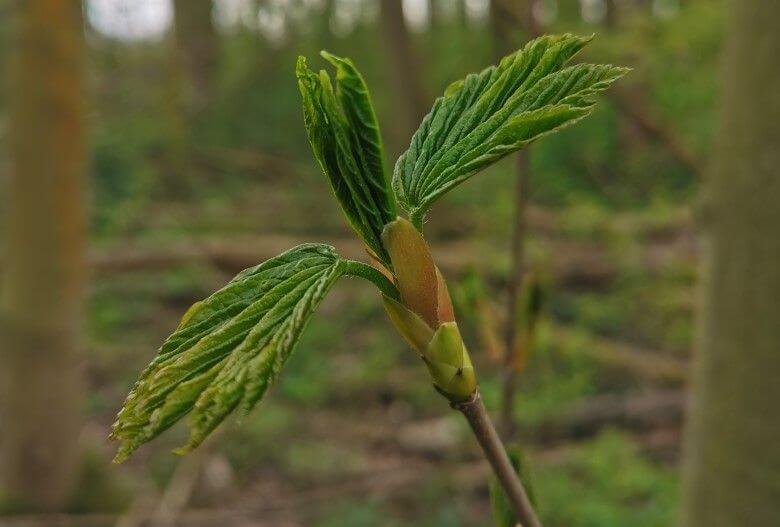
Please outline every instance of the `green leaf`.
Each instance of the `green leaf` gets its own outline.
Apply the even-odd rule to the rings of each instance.
[[[384,153],[376,117],[365,82],[350,60],[323,52],[322,56],[337,68],[335,93],[329,75],[323,69],[317,74],[307,68],[305,57],[299,57],[296,72],[303,103],[304,122],[313,152],[329,181],[349,223],[378,259],[389,266],[389,259],[380,239],[382,228],[396,217],[395,201],[384,163]]]
[[[364,264],[339,259],[332,247],[318,244],[305,244],[292,249],[259,265],[242,271],[224,287],[188,310],[176,330],[162,345],[157,355],[143,372],[130,393],[113,426],[112,437],[121,442],[115,461],[123,461],[139,446],[153,438],[189,413],[190,440],[183,450],[194,448],[238,406],[248,412],[263,396],[288,358],[313,312],[338,278],[344,275],[358,275],[375,282],[386,295],[398,296],[397,291],[380,273]]]
[[[496,527],[516,527],[519,523],[504,490],[495,476],[491,476],[489,487],[492,509]],[[508,451],[510,460],[526,491],[531,504],[535,507],[537,506],[534,490],[522,455],[519,449],[515,448]]]
[[[415,225],[420,226],[425,213],[435,200],[482,169],[508,154],[547,134],[576,121],[589,114],[594,104],[594,96],[624,74],[627,69],[606,65],[579,64],[566,68],[562,67],[591,39],[569,35],[541,37],[529,43],[522,49],[502,59],[500,63],[452,84],[436,102],[413,136],[409,149],[400,156],[394,168],[393,185],[398,201],[409,213]]]

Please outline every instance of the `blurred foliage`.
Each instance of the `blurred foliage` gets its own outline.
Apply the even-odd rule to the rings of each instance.
[[[607,432],[573,452],[571,458],[535,472],[540,513],[545,519],[545,524],[554,527],[621,527],[629,525],[639,527],[651,527],[674,524],[676,490],[675,475],[671,470],[658,467],[641,457],[630,438],[615,432]]]
[[[282,175],[241,166],[228,156],[214,156],[215,151],[272,153],[306,168],[297,177],[316,178],[316,169],[309,159],[294,76],[295,57],[300,54],[312,56],[321,48],[350,56],[365,76],[374,97],[392,161],[409,140],[393,119],[392,83],[384,82],[393,72],[387,69],[381,42],[376,40],[376,10],[367,1],[362,8],[338,4],[328,17],[329,2],[310,9],[301,8],[297,20],[287,20],[282,38],[268,40],[268,35],[242,24],[222,32],[221,60],[213,99],[185,134],[176,94],[178,79],[169,54],[169,38],[157,43],[120,43],[93,32],[90,46],[93,102],[92,166],[95,198],[94,217],[99,230],[129,223],[129,215],[142,213],[144,201],[151,196],[180,199],[185,191],[205,199],[218,184],[220,192],[237,192],[259,179],[274,180]],[[684,2],[672,15],[651,18],[639,9],[622,9],[619,30],[602,30],[581,20],[559,19],[547,29],[600,33],[586,54],[588,60],[628,64],[636,69],[626,80],[636,89],[645,108],[675,129],[681,139],[702,157],[710,138],[713,119],[714,83],[724,12],[719,0]],[[537,202],[559,205],[594,199],[620,208],[646,204],[656,195],[679,201],[689,199],[695,180],[672,160],[662,145],[636,139],[638,133],[610,104],[603,104],[588,121],[539,143],[533,150],[534,198]],[[438,17],[433,28],[412,34],[432,100],[449,82],[491,62],[490,27],[484,19],[460,20],[456,13]],[[176,150],[184,139],[193,146],[189,153],[195,165],[172,195],[166,180],[173,177]],[[499,175],[468,186],[490,201],[508,199],[499,192],[506,181]],[[339,17],[350,18],[349,30],[331,31]],[[466,192],[454,194],[450,199],[480,205]],[[361,9],[358,16],[339,14],[341,9]],[[271,1],[267,9],[276,9]]]
[[[259,2],[257,15],[220,23],[219,65],[210,101],[196,112],[186,108],[185,87],[170,33],[146,40],[122,40],[99,32],[96,24],[87,29],[92,233],[95,253],[109,254],[133,241],[153,251],[216,239],[241,246],[244,235],[287,235],[306,242],[316,234],[347,233],[307,145],[294,70],[297,55],[315,56],[321,48],[351,58],[365,75],[384,135],[390,165],[410,142],[398,110],[375,0],[291,0]],[[597,335],[666,352],[686,354],[692,339],[694,267],[689,258],[666,258],[667,248],[684,244],[692,225],[691,203],[698,177],[677,162],[663,143],[648,137],[607,98],[587,121],[532,146],[531,215],[527,251],[530,262],[552,270],[570,255],[555,251],[560,246],[595,247],[614,271],[604,283],[555,284],[549,295],[548,317],[583,334],[581,341],[558,343],[551,323],[540,324],[537,348],[520,380],[517,414],[521,427],[533,427],[589,396],[627,389],[625,380],[606,375],[592,355],[578,354]],[[237,426],[229,422],[216,450],[233,466],[239,494],[257,481],[275,480],[289,495],[316,482],[339,481],[364,469],[372,456],[391,455],[405,423],[439,417],[447,408],[434,396],[417,359],[391,332],[370,289],[344,282],[321,307],[330,312],[311,322],[287,371],[267,401]],[[597,19],[585,20],[573,1],[540,0],[542,15],[557,5],[557,18],[546,23],[544,32],[598,33],[583,60],[633,66],[624,82],[642,111],[667,127],[705,166],[717,105],[715,89],[725,13],[723,0],[664,0],[621,3],[614,28]],[[88,410],[97,422],[107,426],[132,380],[190,303],[227,281],[228,275],[202,261],[161,270],[93,273],[85,341],[90,356]],[[642,454],[632,436],[611,432],[571,448],[560,461],[529,455],[542,514],[548,527],[670,526],[675,508],[675,471]],[[464,495],[448,459],[440,472],[426,474],[393,496],[338,497],[316,507],[308,526],[392,525],[457,526],[490,524],[486,488]],[[436,243],[474,238],[473,250],[491,250],[492,257],[475,271],[502,310],[507,241],[513,209],[514,162],[508,159],[441,200],[430,228]],[[425,73],[422,82],[431,100],[452,81],[494,62],[494,45],[485,1],[432,0],[435,16],[411,28],[412,44]],[[177,427],[132,463],[131,469],[163,488],[178,464],[168,451],[185,438]],[[498,409],[502,381],[495,365],[474,349],[482,392],[488,407]],[[77,509],[121,508],[118,496],[77,496]],[[369,429],[392,422],[380,439],[340,425],[351,419]],[[324,431],[315,415],[344,418]],[[0,49],[8,50],[6,17],[0,24]],[[98,469],[89,465],[86,478],[104,481]],[[7,111],[4,86],[0,88],[0,110]],[[465,328],[468,341],[476,342],[476,328]],[[415,463],[426,461],[402,450]],[[282,31],[268,21],[282,20]],[[511,38],[522,45],[520,31]]]

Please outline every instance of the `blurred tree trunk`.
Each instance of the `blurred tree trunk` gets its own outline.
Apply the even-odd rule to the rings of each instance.
[[[465,0],[451,0],[454,4],[454,8],[455,15],[454,15],[456,27],[464,31],[468,31],[468,18],[465,5]]]
[[[2,484],[8,507],[41,511],[61,509],[73,488],[77,462],[77,440],[81,423],[82,381],[78,364],[82,297],[84,285],[85,220],[84,193],[85,154],[82,85],[83,33],[81,3],[73,0],[41,0],[14,2],[14,44],[9,66],[11,108],[9,125],[11,170],[7,188],[3,297],[0,304],[2,379]]]
[[[399,106],[404,110],[404,129],[409,139],[428,110],[429,102],[426,97],[422,79],[419,59],[414,51],[403,13],[401,0],[380,0],[381,22],[382,28],[386,42],[386,50],[388,61],[392,68],[391,77]]]
[[[682,523],[685,527],[775,527],[780,519],[780,422],[777,403],[780,399],[780,215],[780,74],[780,37],[776,26],[780,16],[780,3],[757,0],[731,1],[730,37],[726,46],[723,103],[719,133],[705,201],[706,243],[704,261],[704,301],[686,444],[686,463]]]
[[[192,111],[198,111],[207,105],[212,95],[219,54],[219,41],[212,16],[213,6],[212,0],[174,0],[174,27],[175,39],[179,57],[184,67],[189,87],[188,105]]]
[[[607,29],[610,30],[614,29],[617,23],[617,6],[614,0],[605,0],[605,11],[604,24]]]
[[[437,0],[428,0],[429,26],[429,31],[435,31],[441,23],[439,9],[440,7]]]
[[[321,49],[330,50],[334,49],[334,36],[331,27],[331,22],[333,19],[335,6],[334,4],[334,0],[324,0],[321,13],[319,15],[316,23],[317,33],[317,38]]]
[[[168,71],[168,81],[165,92],[166,124],[168,128],[168,144],[160,181],[160,193],[167,198],[179,198],[188,196],[205,176],[193,160],[197,131],[208,130],[208,123],[203,123],[204,115],[213,96],[214,86],[219,55],[219,42],[212,15],[213,9],[213,0],[173,0],[174,14],[173,50],[170,56],[171,66]]]
[[[503,376],[501,428],[509,439],[514,435],[514,401],[516,393],[517,375],[515,367],[514,352],[518,340],[517,325],[517,310],[525,264],[525,232],[526,228],[525,211],[528,201],[529,180],[531,171],[529,150],[525,149],[516,154],[516,174],[514,207],[510,243],[510,274],[507,282],[507,308],[504,337],[504,369]],[[494,53],[496,61],[518,48],[527,40],[537,35],[538,29],[533,16],[531,0],[490,0],[490,20],[493,37]],[[515,22],[519,20],[523,27],[518,27]]]
[[[494,44],[494,54],[500,58],[518,48],[526,42],[540,35],[542,31],[533,14],[534,0],[490,0],[490,21]]]
[[[559,22],[574,24],[580,23],[582,20],[582,8],[580,0],[557,0],[558,13],[557,17]]]

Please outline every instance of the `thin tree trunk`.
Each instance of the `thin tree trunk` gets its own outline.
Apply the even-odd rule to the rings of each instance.
[[[174,26],[172,48],[169,58],[170,64],[165,94],[166,123],[169,127],[166,155],[159,191],[166,198],[180,198],[189,195],[204,177],[203,171],[193,161],[197,153],[194,149],[199,131],[207,128],[209,124],[202,119],[212,99],[219,56],[219,42],[213,19],[213,0],[173,0]]]
[[[579,24],[582,20],[582,6],[580,0],[556,0],[557,4],[557,20],[566,24]]]
[[[617,6],[615,0],[605,0],[605,11],[604,24],[607,30],[612,30],[616,27],[618,19]]]
[[[219,54],[219,42],[212,15],[213,7],[213,0],[174,0],[174,27],[175,39],[179,57],[183,64],[189,87],[189,106],[191,110],[198,111],[207,105],[212,95]]]
[[[503,375],[502,401],[500,426],[507,438],[511,439],[514,434],[514,401],[517,381],[514,356],[517,340],[517,308],[525,265],[524,258],[525,211],[530,177],[530,152],[526,149],[516,155],[516,174],[514,208],[510,242],[510,273],[507,286],[507,311],[504,338],[505,361]],[[508,13],[509,5],[506,0],[492,0],[490,6],[490,17],[494,43],[494,53],[497,60],[512,51],[514,47],[511,36],[513,29],[522,29],[530,37],[536,36],[538,29],[533,17],[531,0],[526,0],[512,4],[518,10]],[[525,27],[517,28],[514,21],[519,19]]]
[[[708,184],[704,217],[706,233],[703,286],[703,307],[686,442],[686,459],[682,524],[686,527],[775,527],[780,519],[780,428],[778,405],[780,398],[780,232],[780,148],[780,68],[779,3],[760,0],[731,1],[730,37],[726,46],[723,106],[714,162]]]
[[[5,228],[6,258],[2,301],[0,305],[2,378],[2,488],[12,507],[41,511],[61,509],[73,488],[77,462],[77,438],[81,422],[82,381],[78,365],[78,344],[84,276],[85,216],[84,207],[85,157],[82,85],[82,59],[83,33],[81,3],[71,0],[16,1],[13,51],[9,67],[11,110],[9,126],[11,171],[7,189]]]
[[[514,436],[514,403],[517,386],[517,374],[514,354],[518,338],[517,309],[521,291],[522,279],[525,268],[525,233],[526,229],[525,212],[528,200],[527,196],[529,188],[530,170],[530,160],[529,151],[525,150],[516,155],[516,168],[514,208],[510,242],[510,274],[507,285],[507,310],[504,337],[504,346],[505,352],[504,363],[502,397],[501,426],[504,433],[509,440]]]
[[[421,68],[418,57],[414,51],[403,13],[401,0],[380,0],[381,24],[386,44],[385,46],[388,60],[392,67],[391,79],[394,83],[399,107],[403,109],[404,128],[409,138],[416,129],[423,117],[427,113],[429,102],[426,97],[421,74]]]

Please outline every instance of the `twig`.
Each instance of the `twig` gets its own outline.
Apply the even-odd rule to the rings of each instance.
[[[476,391],[470,400],[462,403],[452,404],[453,408],[461,412],[466,418],[483,451],[506,494],[520,522],[523,527],[541,527],[541,524],[533,508],[523,485],[514,469],[481,399],[480,393]]]
[[[517,338],[517,306],[521,288],[524,261],[525,210],[529,171],[529,160],[527,152],[520,152],[517,156],[517,171],[515,189],[514,218],[511,237],[511,266],[507,289],[507,312],[504,345],[504,379],[502,397],[502,416],[501,425],[504,432],[510,439],[514,434],[514,399],[516,388],[516,370],[514,366],[514,354]]]
[[[151,517],[150,527],[174,527],[177,518],[186,507],[201,471],[202,464],[207,455],[203,447],[190,453],[181,459],[176,469],[160,499]]]
[[[517,383],[514,352],[517,339],[517,305],[521,290],[524,265],[524,241],[526,226],[526,211],[528,188],[530,177],[530,159],[528,150],[521,150],[516,157],[516,175],[514,209],[514,219],[511,230],[510,251],[511,266],[507,287],[507,313],[505,330],[501,428],[510,440],[514,434],[514,400]],[[514,25],[520,27],[532,38],[540,35],[540,29],[535,21],[530,0],[519,2],[495,1],[491,3],[491,17],[494,28],[494,36],[498,58],[511,51],[512,46],[510,36]]]

